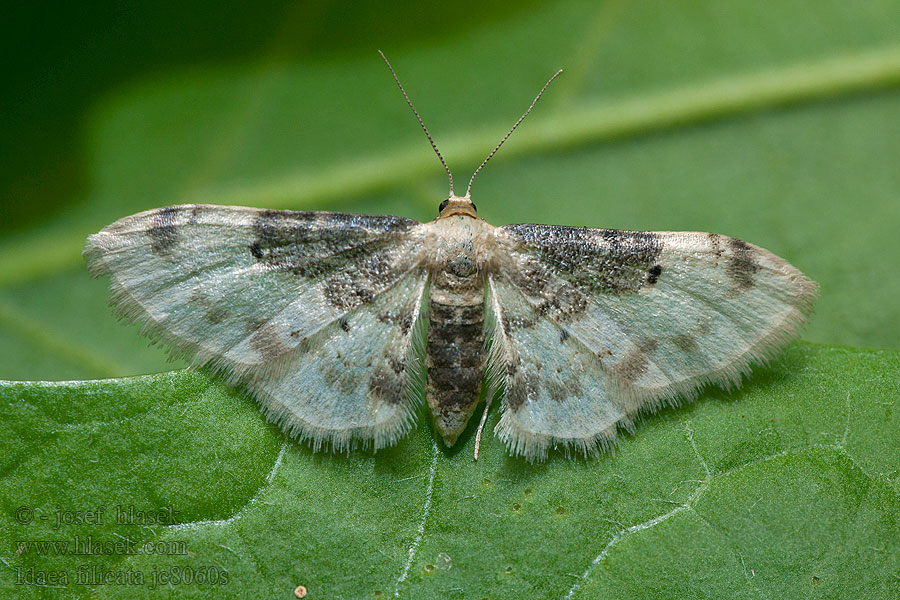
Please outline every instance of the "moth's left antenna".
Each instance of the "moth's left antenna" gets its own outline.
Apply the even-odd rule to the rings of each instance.
[[[422,119],[410,100],[392,66],[381,50],[377,50],[388,67],[393,77],[405,99],[426,135],[433,149],[447,173],[450,187],[450,197],[454,196],[453,178],[450,170],[429,132]]]

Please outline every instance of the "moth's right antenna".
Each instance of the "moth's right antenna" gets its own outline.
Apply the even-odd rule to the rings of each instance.
[[[454,197],[453,180],[452,173],[436,145],[428,130],[419,114],[411,102],[401,83],[392,66],[381,50],[377,50],[388,67],[400,90],[423,130],[433,149],[448,175],[450,188],[450,197]]]
[[[527,109],[487,157],[475,171],[470,180],[467,189],[465,197],[470,198],[471,189],[475,178],[489,160],[493,157],[503,144],[511,135],[519,125],[527,116],[535,106],[548,86],[562,73],[562,68],[548,80]]]

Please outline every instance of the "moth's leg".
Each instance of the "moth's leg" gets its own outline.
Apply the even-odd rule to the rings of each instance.
[[[487,398],[486,398],[484,411],[477,430],[475,439],[474,460],[477,461],[479,453],[480,444],[483,430],[491,403],[493,394],[488,394]]]

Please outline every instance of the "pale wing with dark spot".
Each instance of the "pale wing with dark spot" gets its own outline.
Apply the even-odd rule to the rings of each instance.
[[[499,316],[495,333],[504,341],[492,354],[492,372],[506,378],[507,402],[498,432],[517,452],[531,458],[543,457],[550,446],[561,445],[587,451],[613,438],[616,423],[628,426],[636,413],[693,396],[702,384],[735,385],[751,363],[764,361],[796,335],[812,305],[817,286],[789,263],[761,248],[733,238],[704,233],[634,232],[537,225],[515,225],[498,228],[499,272],[493,284]],[[528,385],[528,377],[543,379],[547,368],[539,364],[555,351],[569,356],[554,378],[563,384],[554,398],[549,394],[554,385]],[[527,376],[514,373],[517,358],[532,363]],[[581,421],[591,414],[605,415],[589,425]],[[514,320],[509,315],[508,307],[517,307]]]
[[[144,324],[144,332],[192,362],[225,374],[230,381],[248,384],[268,410],[268,415],[293,432],[316,442],[331,441],[341,448],[357,439],[383,445],[408,429],[411,409],[406,394],[407,352],[422,298],[426,276],[422,268],[421,224],[411,219],[321,212],[280,211],[203,205],[183,205],[148,211],[122,219],[88,238],[84,254],[92,274],[111,276],[112,303],[122,316]],[[294,378],[301,362],[311,360],[320,371],[315,387]]]

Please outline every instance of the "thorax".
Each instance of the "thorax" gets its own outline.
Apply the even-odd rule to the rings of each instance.
[[[431,275],[433,288],[440,288],[452,293],[466,293],[477,288],[478,294],[482,293],[485,274],[493,270],[496,253],[494,232],[496,228],[483,220],[461,215],[437,219],[426,225],[427,265]]]

